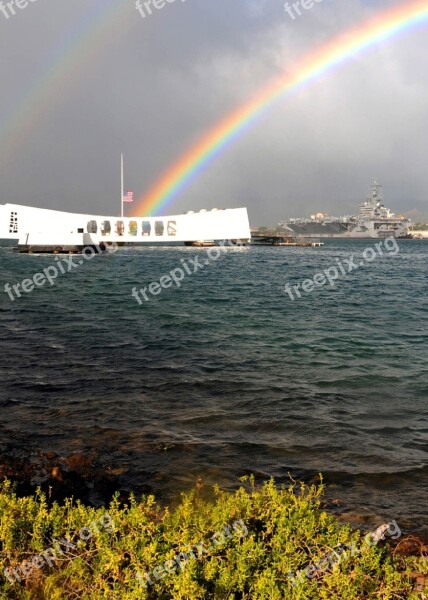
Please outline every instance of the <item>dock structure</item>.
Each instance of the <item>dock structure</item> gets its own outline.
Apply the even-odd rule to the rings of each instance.
[[[27,245],[22,245],[18,247],[18,252],[22,254],[81,254],[83,249],[82,247],[76,246],[55,246],[51,245],[49,246]]]
[[[98,244],[91,243],[84,245],[38,245],[26,244],[18,246],[17,251],[22,254],[63,254],[70,255],[87,254],[88,250],[92,254],[100,254],[106,252],[110,252],[120,246],[117,244],[111,245],[102,242]]]
[[[274,231],[269,231],[251,230],[251,241],[252,245],[259,246],[291,247],[322,247],[324,244],[318,240],[303,238],[297,238]]]

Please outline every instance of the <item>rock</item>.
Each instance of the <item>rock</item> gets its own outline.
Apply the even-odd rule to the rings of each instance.
[[[55,452],[51,451],[47,451],[44,455],[48,460],[52,460],[56,458],[58,456]]]
[[[59,481],[63,481],[64,479],[63,474],[60,468],[61,467],[55,466],[52,470],[50,475],[51,479],[53,479]]]
[[[92,460],[88,457],[81,454],[74,454],[67,457],[64,462],[70,469],[79,473],[86,471],[92,467]]]

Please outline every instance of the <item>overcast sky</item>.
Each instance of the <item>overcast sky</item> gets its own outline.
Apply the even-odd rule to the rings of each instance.
[[[1,201],[81,212],[116,215],[119,208],[119,152],[125,152],[126,186],[139,195],[202,134],[233,109],[246,102],[272,78],[291,68],[305,53],[397,2],[386,0],[323,0],[293,20],[284,10],[284,0],[176,0],[143,19],[136,9],[134,0],[35,0],[14,16],[0,13],[0,45]],[[287,97],[235,141],[182,193],[168,210],[169,214],[200,208],[248,206],[252,225],[270,224],[284,218],[324,211],[337,215],[355,213],[373,179],[383,182],[386,204],[398,212],[428,215],[428,68],[428,26],[411,30],[355,58]],[[56,57],[85,37],[90,36],[77,55],[46,76]],[[116,6],[116,11],[101,35],[89,23],[100,24],[105,6]],[[36,106],[35,84],[46,94],[41,107]],[[27,109],[17,113],[26,98]]]

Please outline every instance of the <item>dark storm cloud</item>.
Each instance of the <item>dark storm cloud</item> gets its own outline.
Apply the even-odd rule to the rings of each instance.
[[[375,2],[324,0],[294,20],[284,12],[284,2],[275,0],[248,0],[244,2],[193,0],[171,3],[143,19],[131,1],[122,3],[122,12],[103,45],[92,46],[68,72],[60,71],[68,85],[53,82],[50,98],[32,130],[22,133],[18,125],[11,139],[23,138],[13,151],[0,138],[3,159],[0,168],[2,187],[1,202],[11,201],[62,209],[110,213],[118,210],[118,156],[123,149],[126,156],[127,186],[141,193],[172,161],[183,153],[199,136],[231,110],[245,102],[271,78],[288,69],[308,51],[380,10]],[[387,201],[396,211],[426,211],[426,171],[428,107],[427,76],[424,60],[427,51],[426,28],[409,32],[354,59],[274,106],[256,125],[231,146],[175,201],[174,210],[247,205],[254,223],[272,223],[281,218],[322,210],[337,214],[352,213],[375,177],[384,182]],[[2,86],[0,112],[3,126],[46,64],[70,42],[100,2],[37,0],[8,20],[0,15],[0,67]],[[381,8],[394,4],[382,1]]]

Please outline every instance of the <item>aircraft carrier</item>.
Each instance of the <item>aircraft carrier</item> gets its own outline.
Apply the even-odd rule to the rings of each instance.
[[[355,216],[331,217],[322,213],[315,214],[308,218],[298,218],[282,221],[278,224],[290,235],[296,238],[305,238],[356,239],[363,239],[367,238],[382,239],[390,237],[398,238],[407,236],[407,230],[412,224],[411,220],[401,215],[396,216],[391,210],[385,207],[382,192],[383,186],[375,181],[371,187],[367,200],[360,205],[360,213]]]

